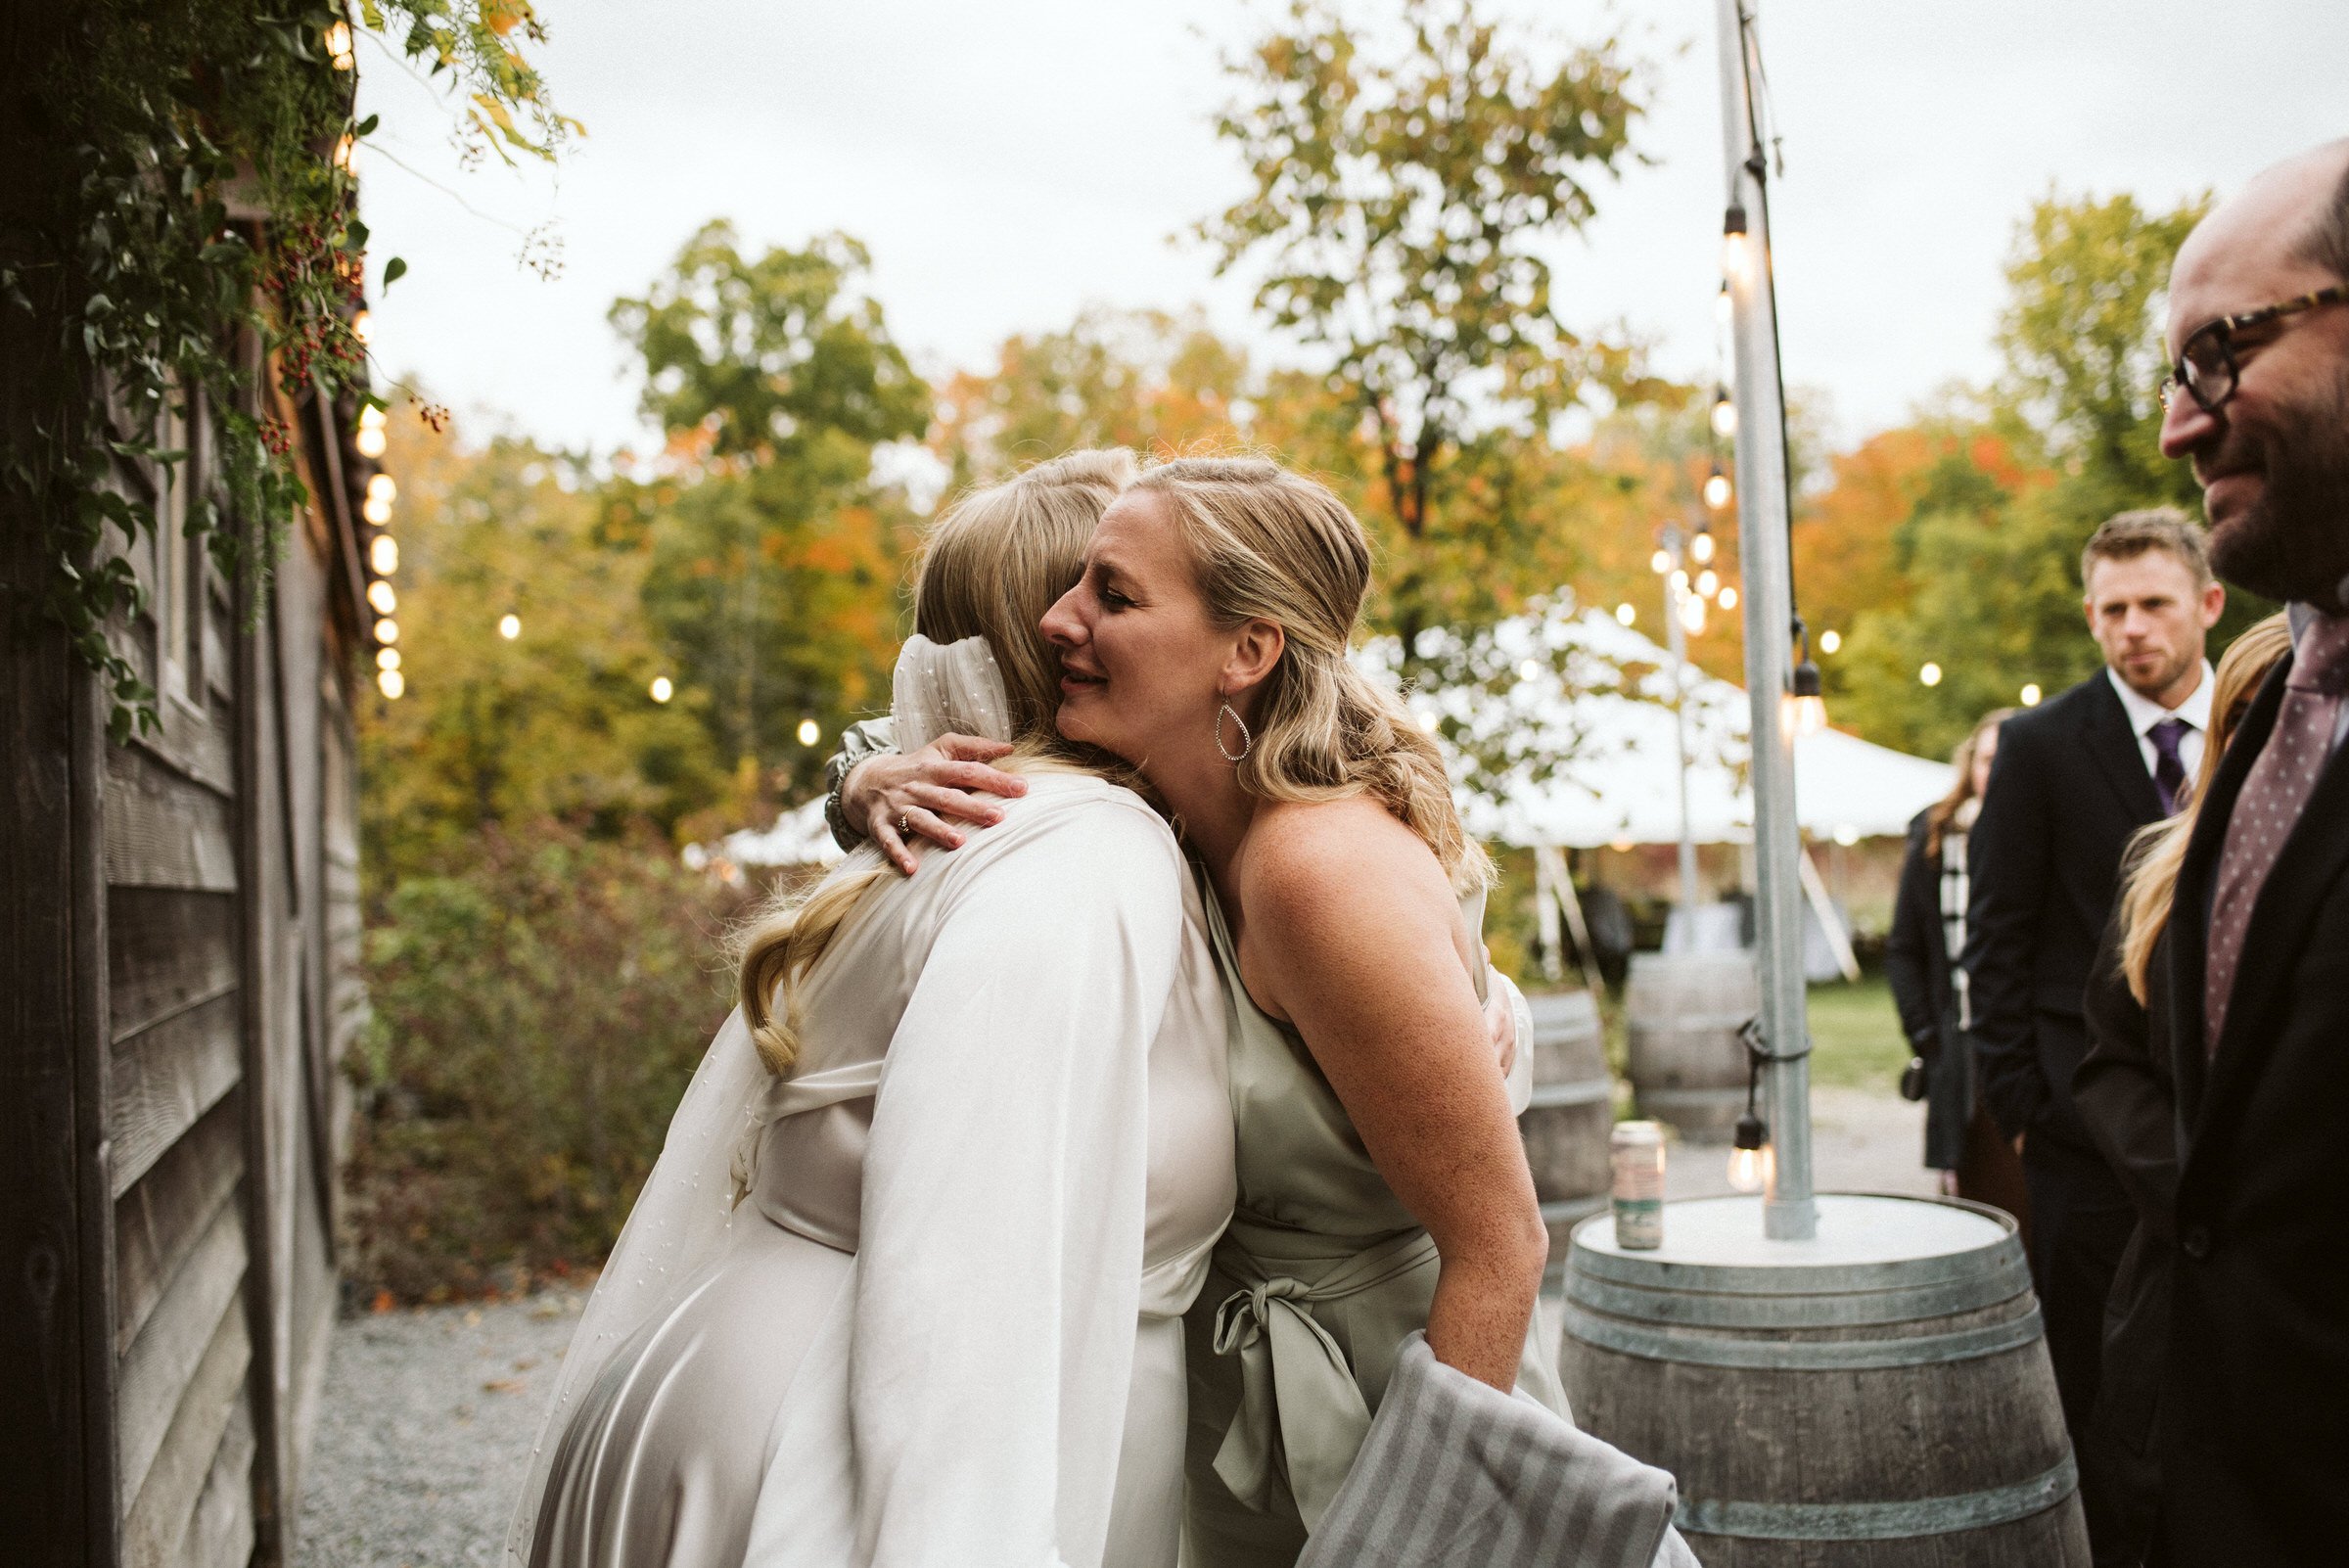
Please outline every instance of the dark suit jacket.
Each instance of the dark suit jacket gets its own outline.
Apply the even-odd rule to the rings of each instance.
[[[2159,799],[2127,715],[2103,669],[2089,680],[2002,725],[1992,776],[1968,845],[1971,891],[1965,954],[1982,1096],[2003,1132],[2086,1152],[2091,1146],[2072,1105],[2070,1083],[2086,1049],[2082,999],[2115,897],[2123,852],[2136,830],[2162,817]]]
[[[2137,1003],[2120,969],[2120,924],[2116,908],[2086,995],[2090,1046],[2072,1084],[2075,1107],[2096,1147],[2118,1177],[2137,1216],[2137,1226],[2122,1257],[2105,1309],[2102,1372],[2094,1418],[2082,1444],[2081,1464],[2096,1476],[2105,1499],[2104,1530],[2125,1529],[2129,1541],[2096,1540],[2099,1559],[2132,1560],[2150,1537],[2160,1502],[2156,1436],[2164,1360],[2169,1349],[2175,1205],[2182,1139],[2171,1067],[2171,991],[2166,934],[2152,954],[2147,977],[2147,1006]]]
[[[1940,1170],[1957,1170],[1962,1157],[1966,1126],[1971,1117],[1971,1075],[1960,1055],[1967,1047],[1958,1037],[1953,975],[1941,908],[1941,854],[1927,852],[1929,810],[1911,819],[1882,963],[1903,1029],[1913,1053],[1924,1061],[1928,1102],[1924,1164]]]
[[[2184,1141],[2173,1218],[2171,1322],[2159,1419],[2164,1532],[2178,1565],[2335,1561],[2349,1533],[2349,747],[2334,753],[2255,904],[2224,1036],[2211,1058],[2202,1050],[2208,912],[2225,833],[2250,764],[2270,740],[2289,664],[2270,676],[2215,775],[2179,879],[2170,931],[2172,994],[2165,1004]]]

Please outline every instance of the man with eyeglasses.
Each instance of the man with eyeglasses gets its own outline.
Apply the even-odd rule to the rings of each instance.
[[[2153,992],[2172,1041],[2180,1162],[2170,1231],[2170,1338],[2160,1370],[2157,1445],[2163,1495],[2151,1563],[2183,1565],[2339,1561],[2349,1543],[2349,140],[2276,165],[2208,216],[2183,247],[2171,277],[2163,451],[2190,463],[2204,490],[2212,565],[2224,579],[2289,605],[2295,649],[2248,710],[2212,782],[2173,895],[2165,980]]]

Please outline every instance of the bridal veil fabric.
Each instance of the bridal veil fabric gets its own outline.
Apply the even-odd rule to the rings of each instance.
[[[765,1567],[954,1563],[1174,1568],[1180,1507],[1181,1329],[1232,1200],[1231,1128],[1222,1070],[1222,1002],[1194,890],[1171,831],[1134,795],[1090,775],[1043,771],[998,825],[954,854],[925,854],[912,878],[879,878],[800,990],[802,1057],[785,1079],[765,1075],[738,1015],[714,1041],[573,1342],[508,1543],[509,1562],[567,1568],[750,1562]],[[915,747],[947,730],[1005,737],[1000,684],[983,645],[941,648],[915,639],[897,673],[899,735]],[[833,874],[861,875],[878,865],[868,849]]]

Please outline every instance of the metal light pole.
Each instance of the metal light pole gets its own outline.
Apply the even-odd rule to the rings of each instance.
[[[1793,612],[1784,435],[1764,158],[1754,134],[1747,69],[1748,0],[1718,0],[1727,191],[1724,268],[1731,300],[1737,422],[1736,480],[1741,501],[1739,544],[1744,595],[1747,686],[1750,698],[1762,1024],[1769,1055],[1762,1080],[1774,1155],[1763,1204],[1765,1235],[1775,1240],[1808,1240],[1818,1231],[1812,1166],[1807,1021],[1792,740],[1781,707],[1791,688]]]
[[[1692,942],[1698,896],[1697,861],[1692,836],[1688,790],[1688,739],[1685,708],[1687,677],[1686,634],[1682,620],[1686,598],[1694,591],[1687,581],[1683,539],[1679,527],[1667,524],[1661,533],[1661,546],[1669,561],[1663,574],[1665,614],[1668,647],[1673,659],[1674,704],[1681,833],[1678,848],[1678,864],[1681,905]]]

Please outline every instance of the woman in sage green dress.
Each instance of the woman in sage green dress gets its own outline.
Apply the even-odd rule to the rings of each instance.
[[[1292,1563],[1356,1458],[1405,1335],[1422,1328],[1438,1360],[1565,1413],[1535,1304],[1547,1244],[1505,1088],[1485,1039],[1477,983],[1485,968],[1457,896],[1479,910],[1490,866],[1457,820],[1440,754],[1399,702],[1346,661],[1369,579],[1370,546],[1359,525],[1325,486],[1262,460],[1184,459],[1150,469],[1101,519],[1082,579],[1043,621],[1063,663],[1060,733],[1127,757],[1172,810],[1203,877],[1211,932],[1225,980],[1239,1204],[1186,1324],[1191,1387],[1185,1547],[1200,1568]]]

